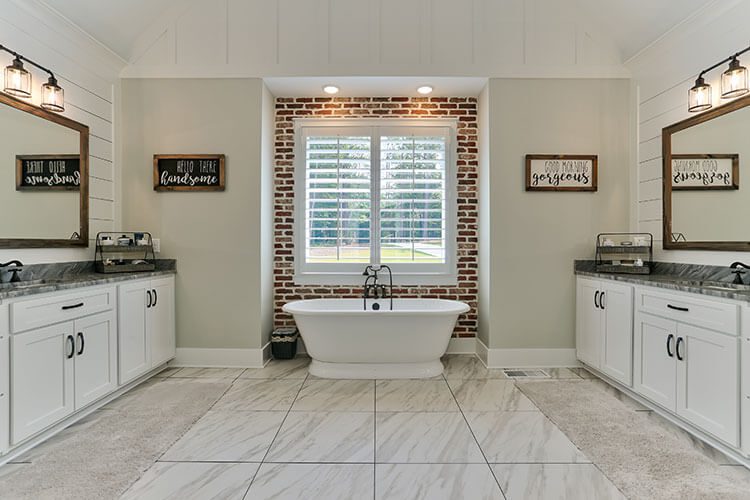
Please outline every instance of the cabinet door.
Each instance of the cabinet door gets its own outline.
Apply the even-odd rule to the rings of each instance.
[[[117,386],[117,355],[115,319],[113,312],[108,312],[75,321],[76,342],[75,371],[75,408],[79,409],[115,390]]]
[[[632,386],[633,346],[633,290],[632,286],[603,282],[601,290],[603,309],[603,327],[601,365],[601,370],[614,379],[628,386]]]
[[[118,327],[119,361],[119,382],[122,386],[148,371],[151,367],[151,347],[147,329],[147,289],[150,293],[150,281],[138,281],[138,282],[123,284],[118,286]]]
[[[596,281],[578,278],[577,282],[576,331],[576,353],[579,360],[592,367],[599,369],[601,365],[600,361],[602,320],[601,310],[598,306],[598,299],[600,295],[600,283]]]
[[[151,351],[152,361],[151,366],[156,367],[175,357],[175,312],[174,279],[170,277],[151,281],[151,288],[153,300],[148,311],[149,334],[151,339]]]
[[[682,339],[678,353],[682,360],[678,362],[677,391],[677,414],[709,433],[733,446],[739,446],[739,412],[740,392],[738,376],[739,338],[684,324],[678,324],[678,336]]]
[[[0,455],[2,455],[9,449],[10,421],[10,411],[9,407],[10,389],[10,371],[9,344],[10,342],[8,330],[8,309],[7,305],[0,305]]]
[[[634,361],[634,388],[638,393],[665,408],[671,411],[675,411],[676,397],[676,358],[674,354],[677,324],[673,321],[643,313],[638,313],[636,317]]]
[[[11,336],[11,410],[12,420],[11,443],[16,444],[61,420],[74,411],[74,330],[72,321]]]

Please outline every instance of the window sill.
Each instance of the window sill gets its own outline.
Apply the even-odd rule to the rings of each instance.
[[[294,279],[294,285],[337,285],[346,286],[357,285],[362,286],[364,282],[364,276],[360,273],[305,273],[303,274],[295,274]],[[455,274],[433,274],[423,273],[419,274],[399,273],[394,273],[393,284],[394,287],[403,287],[427,285],[440,286],[455,286],[459,283]],[[379,275],[381,283],[386,284],[388,279],[387,272]]]

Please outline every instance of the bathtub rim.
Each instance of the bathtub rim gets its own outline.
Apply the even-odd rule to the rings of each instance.
[[[295,308],[295,305],[299,305],[305,303],[329,301],[355,301],[362,302],[363,298],[318,298],[316,299],[304,299],[288,302],[282,306],[282,310],[287,313],[294,315],[321,316],[323,315],[354,316],[370,315],[375,316],[383,315],[394,316],[432,315],[437,316],[455,316],[463,314],[471,310],[471,306],[465,302],[461,301],[446,299],[426,299],[414,298],[402,299],[394,298],[394,302],[401,300],[437,302],[452,306],[444,309],[421,309],[391,310],[387,308],[388,299],[382,299],[384,308],[379,311],[359,309],[303,309]]]

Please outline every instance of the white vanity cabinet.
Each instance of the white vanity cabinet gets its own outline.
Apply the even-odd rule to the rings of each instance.
[[[576,350],[578,359],[588,365],[599,370],[623,384],[630,386],[632,382],[633,302],[633,286],[612,281],[586,278],[577,278]]]
[[[634,389],[639,394],[733,447],[739,447],[739,390],[739,370],[740,342],[738,334],[739,309],[736,304],[700,298],[682,293],[671,293],[639,286],[636,290],[636,316],[634,366]]]
[[[8,306],[0,303],[0,456],[6,453],[10,445],[9,441],[10,429],[10,411],[9,407],[10,393],[10,369],[9,346],[10,342],[8,324]]]
[[[12,336],[10,344],[11,388],[11,444],[15,445],[111,392],[117,388],[117,336],[114,307],[115,289],[111,287],[52,295],[10,303]],[[54,321],[68,320],[37,328],[40,320],[38,316]]]
[[[119,343],[119,382],[122,386],[155,367],[165,363],[175,356],[175,322],[174,277],[142,280],[125,283],[118,286],[118,322],[120,334]]]

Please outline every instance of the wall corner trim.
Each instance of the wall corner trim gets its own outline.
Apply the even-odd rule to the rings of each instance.
[[[251,368],[262,368],[270,359],[270,343],[268,343],[262,348],[253,349],[209,348],[177,348],[175,358],[169,366],[212,367]]]

